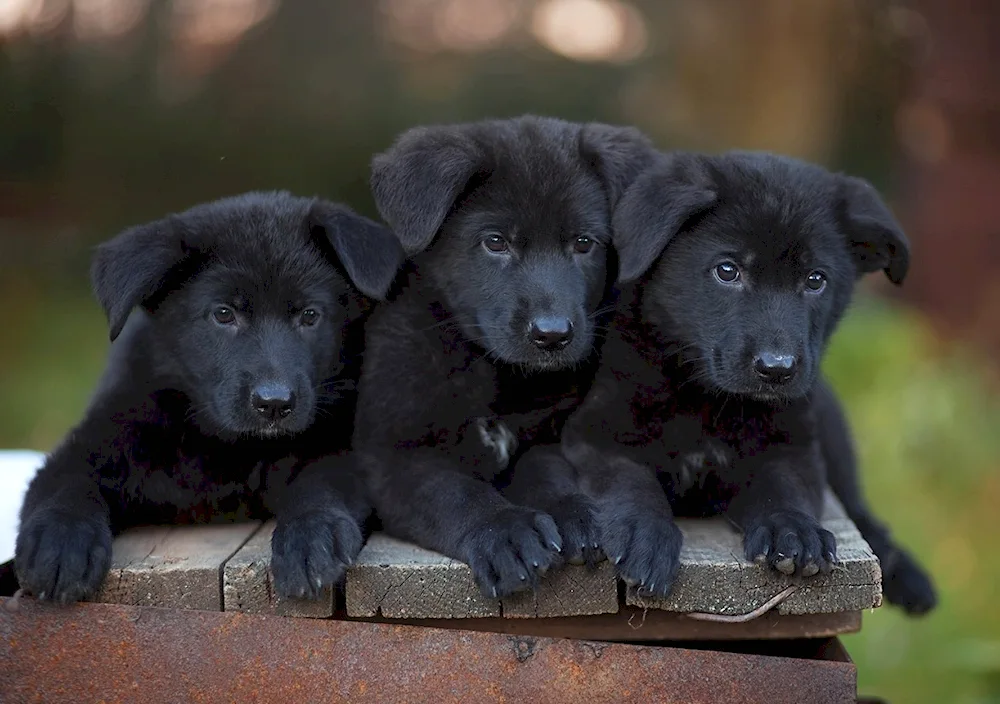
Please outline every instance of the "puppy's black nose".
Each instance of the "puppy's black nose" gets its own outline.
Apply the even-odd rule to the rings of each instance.
[[[769,352],[761,352],[754,361],[754,369],[759,376],[766,381],[773,384],[785,384],[795,376],[797,369],[797,363],[794,355],[782,354],[777,354]]]
[[[267,420],[274,421],[284,418],[291,414],[295,405],[295,393],[285,384],[272,382],[259,385],[253,389],[251,396],[251,403],[256,412]]]
[[[554,317],[541,317],[532,321],[530,331],[532,342],[542,350],[553,351],[565,348],[571,341],[573,334],[573,324],[568,318]]]

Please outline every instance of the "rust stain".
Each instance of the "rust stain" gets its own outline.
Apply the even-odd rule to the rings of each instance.
[[[40,701],[53,704],[99,701],[144,704],[181,701],[208,704],[237,701],[311,701],[392,704],[411,701],[456,702],[608,702],[694,701],[708,703],[753,700],[779,704],[806,701],[816,704],[851,701],[856,697],[855,669],[850,662],[785,658],[614,643],[602,643],[337,620],[300,619],[215,612],[84,604],[62,609],[25,598],[18,613],[0,612],[0,688],[5,703]]]

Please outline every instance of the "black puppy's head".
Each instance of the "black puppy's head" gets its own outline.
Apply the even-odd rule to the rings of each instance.
[[[421,269],[441,295],[442,303],[462,328],[464,335],[499,360],[535,369],[551,369],[573,365],[591,354],[595,318],[607,291],[611,212],[624,189],[654,155],[649,141],[635,129],[596,124],[579,125],[555,119],[527,116],[515,119],[410,129],[373,161],[372,188],[378,208],[409,254],[418,254]]]
[[[715,390],[769,400],[790,399],[807,394],[815,380],[824,347],[848,304],[858,277],[881,269],[897,285],[903,281],[909,263],[909,244],[899,225],[870,183],[797,160],[763,153],[735,152],[719,156],[669,155],[637,179],[616,212],[615,225],[623,281],[643,277],[642,312],[668,343],[676,348],[702,383]]]
[[[274,436],[302,431],[312,422],[323,382],[339,370],[343,329],[357,303],[351,283],[362,293],[377,299],[384,296],[404,256],[390,230],[333,203],[276,192],[246,194],[208,203],[142,226],[130,228],[98,248],[92,267],[92,285],[109,318],[112,341],[120,334],[134,306],[142,306],[149,315],[149,362],[158,381],[189,396],[192,418],[204,431],[224,437],[243,435]]]

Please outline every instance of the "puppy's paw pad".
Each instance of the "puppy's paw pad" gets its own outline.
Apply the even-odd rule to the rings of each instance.
[[[671,517],[654,513],[611,512],[602,522],[602,540],[605,551],[616,566],[619,576],[630,586],[636,586],[639,595],[651,597],[664,597],[668,595],[676,578],[683,536]]]
[[[15,566],[20,586],[40,599],[66,604],[81,600],[96,593],[110,567],[112,538],[110,527],[103,516],[80,516],[62,512],[44,511],[30,516],[23,524],[18,534],[15,558]]]
[[[511,506],[498,511],[469,532],[464,543],[464,550],[475,580],[486,597],[498,598],[533,587],[541,576],[559,562],[559,552],[562,548],[562,540],[554,520],[548,514],[518,506]]]
[[[828,573],[836,561],[836,545],[834,536],[809,515],[800,512],[786,511],[773,513],[750,523],[744,535],[744,548],[747,559],[758,563],[765,562],[773,569],[787,576],[811,577],[821,573]]]
[[[279,519],[272,537],[272,557],[271,568],[275,589],[279,596],[287,598],[317,598],[325,587],[338,583],[361,550],[363,538],[359,525],[346,512],[331,510],[307,512],[287,519]]]

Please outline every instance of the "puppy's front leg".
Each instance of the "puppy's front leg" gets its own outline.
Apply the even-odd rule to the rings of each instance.
[[[511,503],[489,484],[472,477],[440,451],[425,448],[390,454],[368,455],[365,462],[371,468],[370,479],[376,509],[387,532],[467,563],[485,596],[496,598],[533,586],[537,579],[558,561],[562,543],[553,519],[545,513]]]
[[[673,519],[672,508],[652,469],[612,451],[604,452],[584,442],[565,442],[565,436],[563,445],[566,456],[579,470],[585,491],[594,497],[598,511],[602,547],[624,581],[631,585],[638,585],[640,594],[651,596],[667,596],[676,578],[683,536]]]
[[[774,445],[755,456],[737,462],[736,471],[746,471],[743,480],[744,486],[730,504],[726,516],[744,531],[744,547],[746,559],[753,561],[765,561],[774,569],[787,575],[800,575],[806,577],[829,572],[836,560],[836,542],[832,533],[822,528],[818,520],[824,484],[822,465],[815,447],[780,446]]]
[[[339,582],[360,551],[363,545],[362,525],[371,513],[371,504],[368,498],[360,459],[352,455],[333,455],[307,463],[289,483],[268,488],[265,497],[268,507],[275,515],[276,525],[272,538],[272,571],[276,593],[283,597],[316,598],[325,587]],[[285,463],[296,461],[290,457]]]
[[[90,462],[106,458],[103,450],[85,447],[81,442],[87,435],[85,428],[76,430],[66,443],[55,450],[30,484],[20,515],[20,524],[15,547],[15,569],[21,587],[38,598],[68,604],[92,595],[98,590],[110,566],[112,543],[112,534],[109,505],[101,492],[99,471]]]

